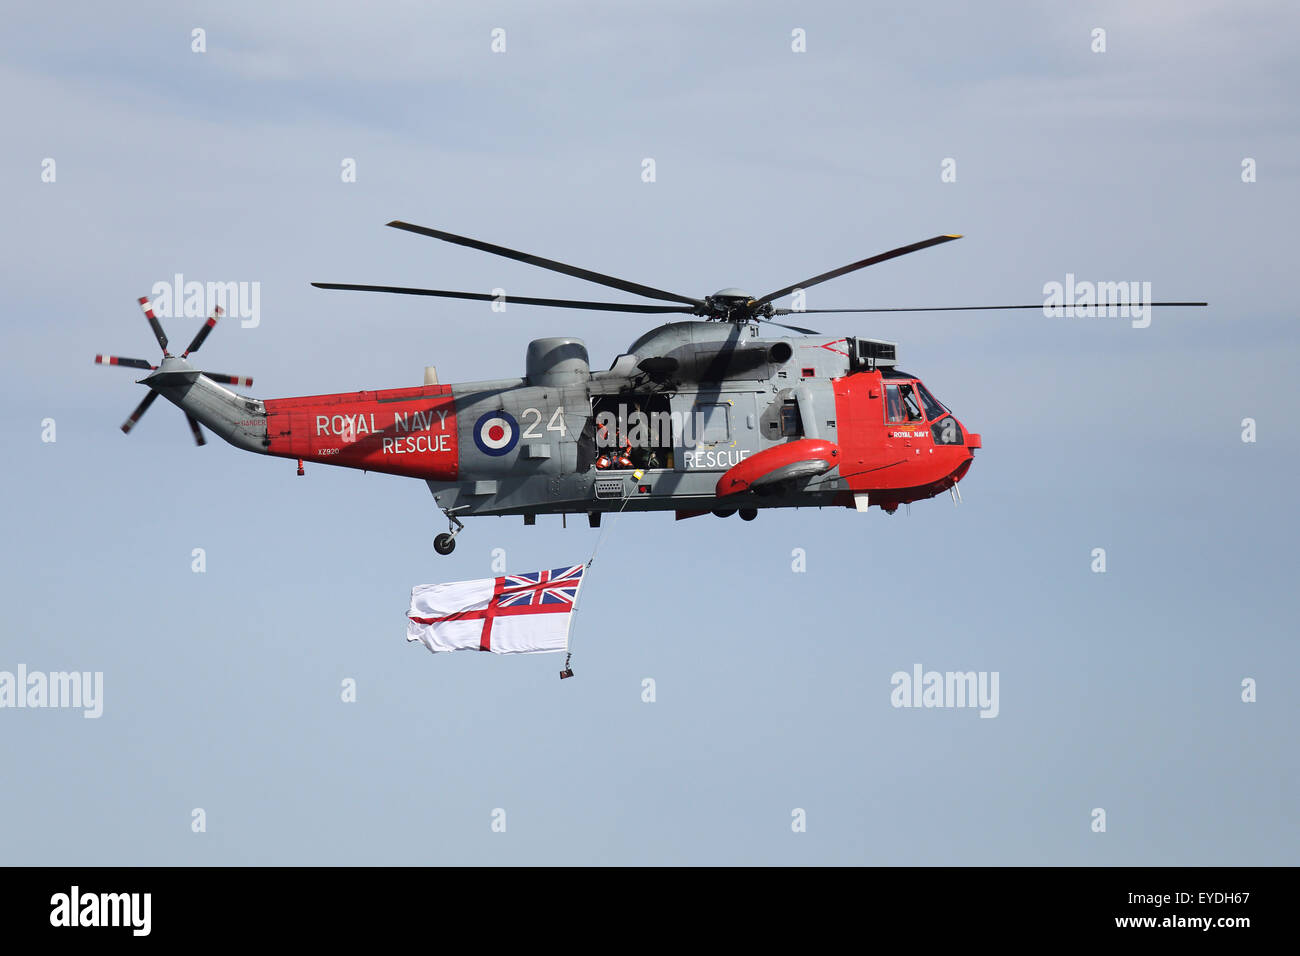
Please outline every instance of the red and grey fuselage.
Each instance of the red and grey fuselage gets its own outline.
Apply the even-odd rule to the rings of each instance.
[[[670,510],[688,514],[744,508],[878,505],[886,510],[948,490],[965,476],[980,442],[916,378],[883,361],[862,363],[857,340],[813,337],[758,339],[756,327],[682,321],[648,332],[606,371],[590,372],[584,346],[575,339],[539,339],[528,348],[527,373],[523,378],[458,385],[437,385],[264,400],[244,398],[171,358],[144,381],[232,444],[251,451],[291,459],[427,480],[441,508],[464,515]],[[633,467],[621,465],[628,447]]]

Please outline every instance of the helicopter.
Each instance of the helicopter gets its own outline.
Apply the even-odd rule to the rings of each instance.
[[[898,368],[897,343],[855,336],[834,337],[776,319],[811,314],[1043,309],[1038,305],[801,309],[775,307],[775,301],[848,273],[962,238],[948,233],[889,250],[756,297],[736,287],[694,298],[431,228],[394,220],[387,226],[532,265],[637,296],[655,303],[570,300],[359,284],[311,283],[319,288],[636,314],[690,316],[644,332],[605,370],[593,370],[582,339],[550,336],[528,343],[523,377],[441,385],[432,366],[420,386],[261,400],[236,393],[230,386],[251,388],[252,378],[198,370],[190,361],[218,322],[218,307],[179,357],[169,353],[167,336],[147,299],[138,300],[163,354],[159,362],[97,354],[95,362],[149,371],[139,382],[150,390],[120,429],[128,434],[159,395],[184,411],[197,445],[205,444],[203,425],[239,449],[297,461],[300,476],[307,461],[424,480],[449,524],[433,541],[436,553],[450,555],[468,516],[521,516],[528,526],[540,515],[585,515],[593,528],[610,512],[674,512],[678,520],[707,514],[753,521],[761,509],[830,506],[895,513],[900,506],[948,492],[955,498],[982,442],[914,375]],[[1204,306],[1193,302],[1158,302],[1141,306]],[[761,335],[763,323],[793,334]]]

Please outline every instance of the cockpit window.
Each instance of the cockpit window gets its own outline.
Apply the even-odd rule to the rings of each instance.
[[[932,421],[936,420],[949,412],[946,407],[936,400],[921,383],[917,382],[916,387],[918,393],[924,406],[927,418]]]
[[[887,384],[886,389],[886,400],[888,422],[907,422],[922,421],[923,417],[911,384]]]

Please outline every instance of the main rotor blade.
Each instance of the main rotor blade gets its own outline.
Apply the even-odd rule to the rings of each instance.
[[[206,441],[199,423],[193,416],[187,414],[186,417],[197,445],[202,446],[206,444]]]
[[[760,321],[766,322],[792,331],[807,335],[817,335],[822,334],[814,330],[808,329],[789,325],[777,322],[771,319],[765,318],[760,318]]]
[[[937,245],[961,238],[960,235],[948,234],[933,237],[929,239],[891,250],[813,277],[771,293],[756,301],[755,306],[761,306],[792,292],[797,289],[804,289],[874,264]]]
[[[147,297],[140,297],[138,302],[148,321],[165,356],[169,355],[167,350],[168,340],[151,306]]]
[[[773,310],[773,314],[782,315],[812,313],[876,313],[909,312],[972,311],[1043,309],[1050,308],[1068,309],[1105,308],[1184,307],[1206,307],[1208,302],[1170,302],[1133,303],[1101,303],[1090,306],[1066,304],[1054,305],[1048,304],[946,307],[865,308],[835,309],[807,309],[803,310],[777,309]]]
[[[679,302],[699,307],[705,306],[701,300],[658,289],[503,247],[437,230],[400,221],[391,221],[387,226],[430,237],[508,258],[627,292],[655,299]]]
[[[208,336],[223,313],[222,307],[216,306],[214,311],[197,333],[183,354],[182,358],[188,357],[191,353],[196,352]]]
[[[153,370],[158,367],[145,360],[107,355],[102,355],[96,354],[94,363],[104,365],[111,365],[148,370]]]
[[[202,371],[200,374],[212,380],[222,384],[251,387],[254,380],[250,377],[235,376],[221,373]]]
[[[685,306],[657,306],[635,303],[612,303],[559,299],[513,296],[496,296],[488,294],[459,292],[401,287],[313,282],[312,286],[323,289],[376,292],[485,301],[502,301],[506,303],[619,312],[648,313],[693,313],[695,309]]]
[[[158,396],[159,392],[151,390],[121,426],[121,430],[128,434]]]

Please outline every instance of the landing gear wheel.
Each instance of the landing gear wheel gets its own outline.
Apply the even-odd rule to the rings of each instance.
[[[451,509],[442,509],[449,521],[450,533],[439,534],[435,537],[434,544],[435,551],[441,555],[449,555],[455,550],[455,538],[464,528],[463,524]]]
[[[736,513],[734,509],[716,509],[711,512],[716,516],[723,518],[729,517]]]
[[[739,517],[745,521],[753,521],[757,516],[757,509],[751,508],[743,508],[739,510]]]

